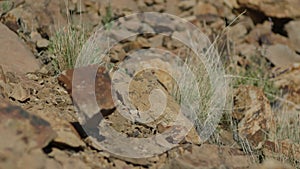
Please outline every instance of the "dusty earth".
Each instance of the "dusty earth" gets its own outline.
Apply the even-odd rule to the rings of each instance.
[[[0,0],[0,122],[0,168],[64,168],[68,169],[97,168],[210,168],[300,168],[300,123],[300,9],[300,0],[277,1],[273,0],[116,0],[65,0]],[[77,100],[72,97],[72,90],[81,88],[72,85],[73,70],[66,70],[59,74],[55,72],[51,62],[53,58],[48,50],[52,38],[58,29],[69,24],[84,24],[89,31],[101,26],[105,20],[118,18],[133,13],[150,11],[169,13],[185,19],[195,25],[213,41],[221,34],[216,44],[225,66],[229,69],[226,73],[231,80],[244,76],[244,72],[252,69],[258,70],[276,86],[270,90],[277,90],[281,93],[271,100],[269,96],[273,93],[255,83],[246,81],[232,87],[232,93],[228,97],[232,99],[215,133],[211,138],[203,143],[197,134],[196,128],[192,127],[184,138],[178,138],[179,144],[169,150],[147,158],[128,158],[107,151],[96,142],[104,142],[109,147],[119,146],[130,151],[136,151],[136,147],[143,143],[126,143],[121,140],[112,144],[109,140],[106,131],[102,131],[103,136],[94,136],[83,131],[77,111],[81,109],[75,104],[82,101],[88,106],[92,96],[88,90]],[[129,89],[129,97],[138,111],[147,111],[151,105],[148,97],[155,88],[164,91],[151,99],[159,99],[160,94],[166,96],[166,107],[162,116],[149,122],[138,123],[125,117],[116,107],[111,94],[111,71],[101,66],[97,72],[95,89],[97,102],[102,109],[101,113],[109,126],[128,138],[146,138],[169,131],[174,133],[186,130],[179,126],[171,127],[179,112],[180,106],[172,95],[174,79],[163,72],[146,70],[135,75]],[[147,49],[151,47],[166,49],[185,58],[191,56],[189,49],[179,42],[173,39],[171,31],[170,36],[154,35],[142,35],[123,42],[115,46],[108,57],[109,61],[116,65],[124,60],[129,53],[137,49]],[[158,29],[149,22],[141,27],[134,23],[126,25],[127,31],[142,29],[152,30]],[[167,69],[172,68],[164,60],[154,59],[147,64],[158,65]],[[158,110],[153,110],[144,116],[135,118],[147,119],[156,115]],[[85,127],[90,128],[94,122],[97,126],[101,119],[90,119]],[[169,24],[161,23],[159,29],[175,30]],[[165,137],[160,141],[175,145],[176,140]],[[81,74],[89,73],[90,67],[79,68]],[[263,61],[268,64],[262,69],[257,68]],[[108,18],[108,10],[112,10],[112,17]],[[150,150],[156,152],[157,146]],[[263,78],[255,74],[256,79]],[[122,106],[123,98],[119,98]]]

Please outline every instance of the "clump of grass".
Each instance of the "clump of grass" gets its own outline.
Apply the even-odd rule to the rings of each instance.
[[[267,62],[266,59],[252,56],[250,59],[250,63],[243,68],[238,72],[237,69],[232,69],[231,72],[232,73],[237,75],[234,81],[233,82],[233,87],[237,87],[241,85],[249,85],[261,88],[264,92],[268,98],[271,103],[273,103],[277,99],[273,96],[278,96],[280,93],[280,89],[275,86],[274,82],[271,78],[270,69],[270,63]]]
[[[63,71],[64,70],[73,68],[75,66],[76,60],[81,50],[81,49],[87,38],[87,34],[84,28],[80,27],[77,27],[73,25],[69,24],[69,25],[63,28],[58,30],[54,36],[50,39],[49,51],[53,58],[52,63],[57,74]]]
[[[114,15],[113,17],[113,13],[112,8],[110,2],[106,8],[106,12],[102,20],[102,24],[104,25],[105,29],[109,30],[109,28],[110,30],[112,26],[112,22]]]

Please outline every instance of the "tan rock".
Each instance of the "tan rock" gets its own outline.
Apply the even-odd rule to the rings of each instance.
[[[210,15],[208,14],[214,15],[218,15],[217,9],[212,5],[208,3],[199,2],[195,7],[194,10],[194,15]]]
[[[26,0],[23,5],[20,5],[8,12],[8,15],[4,17],[4,23],[10,27],[9,25],[13,26],[13,30],[16,31],[21,28],[23,32],[29,33],[33,31],[39,31],[41,34],[49,36],[53,35],[55,28],[66,25],[67,24],[66,20],[61,12],[61,9],[65,9],[64,2],[52,0],[48,2],[44,0],[38,1],[30,0]],[[22,25],[19,27],[15,24],[18,20],[22,20]]]
[[[33,115],[17,106],[12,105],[8,103],[1,99],[0,106],[0,133],[1,137],[0,142],[0,158],[6,160],[1,160],[0,168],[33,168],[31,169],[45,168],[45,163],[47,159],[46,155],[42,152],[42,148],[49,144],[49,142],[56,136],[55,132],[51,129],[50,124],[46,121],[37,116]]]
[[[293,167],[288,164],[284,164],[276,160],[272,159],[268,159],[264,161],[263,164],[259,165],[254,165],[249,168],[251,169],[293,169]]]
[[[245,26],[241,24],[237,24],[229,28],[229,33],[228,31],[229,35],[228,33],[229,38],[231,38],[235,43],[239,44],[240,41],[243,40],[244,36],[247,34],[247,30]]]
[[[30,100],[30,98],[29,94],[27,90],[23,88],[21,84],[15,84],[17,85],[13,86],[11,90],[8,94],[9,97],[18,101],[23,102],[28,101],[29,98]]]
[[[29,72],[33,72],[39,69],[40,68],[40,64],[38,61],[29,50],[25,45],[18,37],[15,33],[11,31],[4,25],[0,23],[0,54],[1,52],[0,59],[0,65],[2,65],[4,72],[10,71],[12,72],[21,73],[21,74]]]
[[[185,0],[187,1],[182,1],[178,4],[177,4],[180,9],[184,10],[188,10],[195,6],[196,5],[196,1],[194,0]]]
[[[272,23],[268,21],[266,21],[262,24],[259,24],[253,29],[251,31],[246,37],[245,40],[250,43],[257,46],[262,45],[269,45],[280,44],[285,45],[292,49],[295,49],[291,42],[285,37],[278,34],[273,33],[272,30]]]
[[[287,31],[289,39],[292,43],[293,47],[299,52],[300,52],[300,46],[299,48],[300,40],[300,32],[299,34],[300,21],[298,20],[299,21],[295,20],[297,21],[292,21],[285,25],[285,30]]]
[[[296,0],[276,1],[278,0],[238,0],[238,2],[243,8],[243,6],[246,7],[263,12],[264,13],[268,16],[270,17],[283,18],[296,18],[300,16],[300,10],[299,12],[300,5],[300,1]]]
[[[277,45],[272,45],[267,47],[265,54],[265,57],[272,62],[275,66],[280,67],[289,67],[289,66],[294,64],[295,63],[300,62],[300,55],[297,54],[287,46],[280,44],[275,44]]]
[[[295,162],[298,161],[300,161],[300,145],[288,139],[284,139],[286,140],[269,141],[271,140],[266,141],[266,145],[264,149],[263,150],[265,155],[269,157],[275,157],[282,156]]]
[[[186,151],[183,155],[178,157],[179,158],[171,159],[170,160],[168,164],[164,166],[164,168],[169,169],[173,168],[182,169],[190,169],[199,168],[203,169],[224,168],[248,168],[251,164],[250,158],[247,156],[243,154],[243,152],[237,149],[232,148],[224,146],[212,145],[208,144],[204,144],[200,146],[198,146],[192,145],[191,150],[190,152]]]
[[[37,47],[39,48],[43,48],[43,49],[48,47],[50,42],[46,39],[42,39],[44,38],[37,40]]]
[[[54,122],[55,121],[51,122],[52,126],[54,126],[53,129],[57,133],[57,137],[54,140],[54,141],[65,144],[72,147],[84,147],[85,145],[85,144],[81,139],[79,135],[76,131],[72,125],[65,121],[58,121]]]

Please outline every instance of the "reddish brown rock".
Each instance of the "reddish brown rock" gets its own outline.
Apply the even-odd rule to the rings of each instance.
[[[234,125],[235,126],[234,133],[235,131],[234,137],[236,141],[244,146],[250,146],[251,148],[258,149],[262,148],[267,138],[271,138],[274,134],[275,128],[274,116],[272,112],[270,104],[268,100],[264,94],[262,90],[252,86],[241,86],[235,91],[234,100],[234,110],[232,114]]]
[[[95,65],[91,66],[85,67],[80,68],[67,70],[62,73],[57,79],[64,85],[67,90],[72,96],[76,95],[76,98],[73,97],[73,101],[77,104],[79,103],[82,105],[78,105],[86,108],[81,111],[87,111],[89,114],[90,106],[92,101],[91,100],[95,98],[94,95],[95,95],[98,104],[101,110],[109,110],[115,108],[114,103],[112,99],[111,92],[111,81],[107,71],[102,67],[97,68],[99,65]],[[75,70],[76,72],[76,82],[73,81],[73,76]],[[94,73],[96,77],[91,77]],[[82,87],[81,84],[86,84]]]

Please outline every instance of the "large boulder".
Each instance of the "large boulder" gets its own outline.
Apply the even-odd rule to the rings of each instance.
[[[33,72],[39,69],[40,68],[40,64],[38,61],[31,52],[20,39],[15,33],[10,30],[4,25],[0,22],[0,54],[1,52],[0,59],[0,64],[3,68],[5,72],[9,71],[19,73]]]

